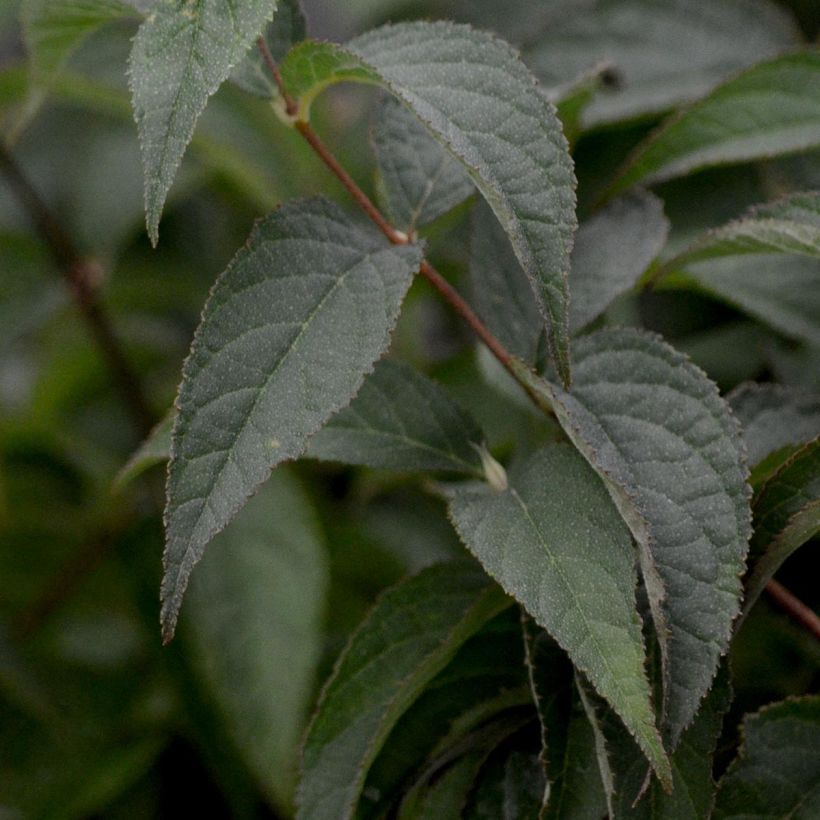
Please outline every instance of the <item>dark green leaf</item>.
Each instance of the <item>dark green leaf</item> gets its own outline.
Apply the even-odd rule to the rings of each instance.
[[[421,258],[419,247],[389,247],[375,229],[361,227],[324,199],[288,204],[257,224],[249,240],[215,284],[184,369],[169,467],[162,619],[166,640],[171,636],[188,577],[210,539],[226,525],[277,463],[302,455],[309,438],[356,394],[368,371],[385,350],[403,298]]]
[[[192,137],[196,122],[207,102],[244,56],[275,10],[276,3],[271,0],[238,0],[229,4],[222,0],[160,0],[140,27],[135,39],[129,65],[129,73],[134,112],[139,133],[144,165],[146,222],[152,244],[158,241],[158,227],[163,206],[186,148]]]
[[[674,747],[682,730],[690,723],[728,645],[732,622],[739,610],[740,584],[750,531],[749,490],[743,461],[738,427],[713,384],[681,354],[652,334],[630,330],[608,330],[582,337],[577,344],[576,373],[572,393],[553,388],[522,367],[521,378],[529,379],[536,396],[540,390],[574,443],[601,476],[639,546],[640,563],[664,659],[664,724]]]
[[[567,146],[553,107],[535,87],[534,79],[510,47],[486,34],[448,22],[399,24],[373,31],[351,42],[347,48],[311,43],[293,50],[281,67],[289,93],[299,99],[300,116],[305,119],[311,101],[326,85],[344,80],[381,83],[405,103],[452,155],[462,162],[510,237],[516,255],[530,280],[538,306],[546,322],[552,352],[563,382],[570,382],[567,279],[575,220],[574,176]]]
[[[637,183],[652,184],[712,166],[736,163],[806,150],[820,145],[820,50],[805,50],[757,65],[727,82],[704,99],[671,119],[637,149],[609,191],[616,194]]]
[[[788,818],[807,820],[815,816],[820,797],[820,747],[816,741],[820,732],[820,696],[806,696],[771,705],[745,719],[743,729],[743,746],[738,757],[721,780],[714,815],[715,820],[737,819],[755,817]]]
[[[663,112],[678,104],[698,99],[730,75],[760,60],[792,47],[797,40],[797,31],[789,16],[771,3],[754,0],[640,0],[591,0],[579,8],[575,0],[549,0],[546,5],[544,30],[534,37],[528,28],[528,40],[533,43],[524,55],[538,77],[548,86],[569,80],[600,61],[611,62],[620,84],[599,94],[582,116],[584,126],[589,127]],[[532,3],[524,3],[528,19],[532,14]]]
[[[322,695],[318,711],[310,727],[303,750],[303,774],[298,793],[299,817],[312,820],[352,818],[369,768],[397,721],[418,697],[428,683],[450,662],[461,644],[510,602],[474,563],[456,562],[435,566],[387,592],[350,641]]]
[[[484,440],[482,432],[474,420],[453,401],[438,385],[408,366],[395,361],[385,360],[377,364],[373,373],[368,376],[351,405],[336,415],[310,441],[306,455],[314,458],[395,470],[447,470],[482,476],[479,449]]]
[[[271,55],[276,62],[281,61],[292,47],[306,38],[306,22],[298,0],[279,0],[274,19],[268,23],[264,33],[264,38]],[[248,93],[267,99],[273,99],[279,94],[273,77],[255,42],[244,58],[232,73],[230,79]]]
[[[378,109],[371,136],[378,163],[380,185],[387,212],[393,224],[408,232],[433,221],[469,197],[475,189],[463,165],[434,140],[415,115],[393,98],[386,98]]]
[[[644,649],[635,602],[634,559],[629,532],[597,476],[573,448],[555,445],[539,450],[510,473],[508,490],[499,492],[486,486],[464,486],[451,491],[450,514],[461,537],[486,568],[563,647],[576,666],[587,673],[597,690],[608,700],[634,734],[661,779],[668,777],[668,762],[656,730],[644,668]]]
[[[753,505],[754,517],[754,534],[751,542],[750,559],[750,573],[746,586],[744,611],[748,612],[767,583],[781,565],[792,553],[820,531],[820,437],[802,447],[781,466],[765,483],[756,495]]]
[[[237,747],[275,805],[283,812],[289,811],[295,785],[297,747],[304,730],[316,666],[322,651],[322,628],[328,572],[324,548],[309,501],[284,469],[276,471],[258,494],[213,545],[191,585],[188,627],[192,636],[200,669],[225,717]]]

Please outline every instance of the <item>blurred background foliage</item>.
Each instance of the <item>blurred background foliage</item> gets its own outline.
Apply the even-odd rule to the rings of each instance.
[[[178,639],[162,649],[158,630],[162,470],[155,468],[124,486],[113,479],[141,440],[50,256],[8,187],[0,180],[0,779],[0,817],[283,816],[287,816],[298,740],[317,690],[350,632],[384,586],[438,559],[461,553],[439,502],[405,476],[299,463],[280,471],[198,569]],[[16,0],[0,2],[0,130],[28,176],[81,250],[101,264],[100,296],[143,384],[157,421],[172,404],[182,364],[209,287],[247,236],[254,219],[286,199],[321,192],[346,203],[343,191],[294,133],[281,126],[267,105],[227,83],[209,104],[168,203],[158,250],[151,250],[144,231],[139,151],[128,98],[124,66],[137,18],[107,24],[83,42],[45,100],[30,88]],[[806,342],[787,337],[702,294],[676,291],[626,295],[609,311],[604,322],[643,325],[663,334],[691,356],[726,391],[748,378],[818,388],[820,351]],[[433,375],[478,418],[501,457],[518,441],[542,434],[544,424],[485,381],[471,340],[422,283],[415,283],[395,337],[394,354]],[[303,0],[312,36],[341,40],[380,22],[424,16],[454,17],[500,32],[549,74],[550,18],[537,3],[448,0]],[[669,249],[679,248],[697,232],[740,214],[748,206],[793,189],[820,188],[820,155],[701,172],[657,187],[672,224]],[[817,685],[819,646],[763,599],[733,649],[737,699],[731,716]],[[605,110],[574,146],[582,217],[613,170],[674,102],[611,124]],[[367,137],[375,91],[342,86],[317,102],[316,125],[357,179],[374,189],[374,163]],[[455,282],[463,282],[469,243],[467,208],[461,206],[426,231],[432,258]],[[820,601],[810,549],[791,558],[779,577],[811,605]],[[820,5],[810,0],[784,2],[810,42],[820,31]]]

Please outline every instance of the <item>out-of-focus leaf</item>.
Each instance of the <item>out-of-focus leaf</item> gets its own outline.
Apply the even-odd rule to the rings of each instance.
[[[530,384],[531,392],[553,410],[572,441],[601,477],[638,544],[640,564],[662,652],[664,676],[664,725],[673,749],[683,729],[689,725],[716,672],[720,656],[728,646],[732,623],[739,610],[742,575],[751,528],[747,471],[742,458],[739,428],[713,383],[686,358],[656,336],[636,330],[606,330],[580,338],[576,346],[576,375],[571,394],[555,388],[522,367],[519,376]]]
[[[146,225],[153,245],[158,242],[158,227],[163,206],[186,148],[192,137],[197,120],[208,100],[241,60],[274,12],[277,5],[269,0],[241,0],[228,4],[220,0],[199,0],[192,4],[182,0],[164,0],[155,6],[140,27],[135,38],[129,66],[129,73],[134,111],[141,143],[145,180]]]
[[[172,410],[155,426],[149,435],[117,474],[113,483],[114,489],[123,489],[150,468],[166,461],[170,457],[171,435],[176,413]]]
[[[668,762],[656,729],[644,667],[644,648],[635,601],[634,557],[628,531],[597,476],[573,448],[557,445],[540,449],[510,472],[508,488],[502,492],[487,487],[461,486],[451,490],[450,515],[465,544],[499,582],[567,652],[575,665],[587,673],[596,688],[622,717],[661,779],[668,779]]]
[[[767,583],[784,561],[796,550],[820,531],[820,437],[799,449],[765,482],[756,495],[753,503],[754,519],[754,534],[751,542],[750,559],[750,573],[746,586],[744,612],[748,612]]]
[[[820,751],[817,740],[820,729],[820,696],[806,696],[771,705],[745,719],[743,727],[743,744],[738,756],[720,782],[714,815],[715,820],[727,820],[731,818],[772,817],[808,820],[815,815],[820,795]]]
[[[392,97],[384,100],[378,110],[371,135],[379,170],[379,181],[387,212],[395,225],[408,232],[431,222],[468,198],[476,190],[463,165],[435,141],[413,113]]]
[[[820,145],[820,50],[807,50],[783,56],[755,66],[727,82],[705,98],[673,117],[636,150],[610,189],[610,193],[618,193],[637,183],[652,184],[712,166],[737,163],[807,150]]]
[[[166,640],[171,637],[187,580],[210,539],[226,525],[278,463],[301,455],[310,437],[355,395],[369,370],[385,350],[402,301],[421,259],[418,246],[389,247],[380,233],[353,220],[325,199],[289,203],[257,224],[248,241],[218,280],[207,303],[184,370],[173,434],[169,472],[162,619]]]
[[[187,627],[193,638],[202,674],[225,717],[229,732],[274,805],[286,812],[291,804],[297,766],[297,749],[306,721],[316,667],[322,648],[322,623],[328,574],[327,561],[315,518],[307,498],[285,470],[278,470],[226,531],[216,541],[191,585]]]
[[[387,592],[351,639],[323,693],[318,709],[309,729],[303,751],[303,771],[298,793],[298,817],[312,819],[353,817],[367,772],[392,728],[428,684],[454,657],[459,647],[490,618],[509,605],[509,600],[473,563],[439,564]]]
[[[335,416],[310,440],[306,455],[313,458],[394,470],[447,470],[481,476],[480,447],[483,443],[483,434],[474,420],[464,411],[434,382],[408,366],[396,361],[384,360],[377,364],[350,405]]]
[[[582,113],[582,123],[586,128],[663,112],[679,104],[700,98],[733,73],[794,46],[798,33],[789,16],[772,3],[753,0],[731,0],[715,3],[708,0],[591,0],[580,7],[575,0],[551,0],[539,4],[541,28],[526,30],[527,47],[524,58],[547,87],[569,80],[603,60],[611,64],[619,79],[617,87],[603,90]],[[520,3],[528,21],[532,15],[532,4],[524,1]],[[501,14],[510,14],[505,5]]]

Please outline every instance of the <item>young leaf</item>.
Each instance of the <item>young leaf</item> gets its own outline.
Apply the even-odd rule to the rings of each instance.
[[[152,243],[156,245],[162,208],[186,148],[192,137],[196,123],[208,100],[244,56],[276,9],[276,0],[237,0],[228,4],[222,0],[159,0],[140,27],[134,41],[129,66],[129,74],[134,112],[140,139],[144,165],[146,224]]]
[[[468,198],[475,189],[463,165],[444,149],[410,111],[393,98],[386,98],[378,109],[371,136],[378,164],[379,181],[388,214],[395,225],[408,232],[431,222]]]
[[[797,389],[775,384],[758,384],[750,382],[740,385],[727,397],[732,409],[741,424],[749,464],[754,468],[753,477],[763,479],[800,445],[807,443],[820,432],[820,398]]]
[[[708,167],[741,162],[802,151],[820,145],[820,50],[805,50],[754,66],[714,91],[709,96],[672,118],[636,150],[610,189],[610,194],[617,193],[637,183],[653,184]]]
[[[386,247],[383,237],[368,226],[361,227],[328,201],[319,199],[290,203],[258,223],[247,242],[215,284],[184,368],[173,435],[169,475],[161,617],[166,641],[171,638],[188,577],[210,539],[226,525],[277,463],[300,456],[310,437],[355,395],[368,371],[385,350],[403,298],[421,258],[417,246]]]
[[[128,6],[118,0],[23,0],[21,11],[24,37],[30,60],[30,64],[35,81],[49,80],[50,76],[61,69],[72,53],[85,38],[102,25],[132,12]]]
[[[542,5],[549,7],[547,25],[533,38],[528,27],[528,39],[535,44],[524,53],[535,74],[548,86],[566,82],[601,61],[610,62],[620,79],[619,86],[598,95],[583,113],[581,122],[586,128],[661,113],[681,103],[700,98],[733,73],[794,46],[798,39],[797,29],[787,13],[765,0],[664,0],[590,0],[580,8],[571,0],[550,0]],[[532,3],[524,3],[529,19],[532,15]]]
[[[298,0],[279,0],[273,20],[267,24],[263,36],[271,55],[277,62],[282,60],[292,47],[307,37],[307,25]],[[273,77],[255,42],[230,76],[231,81],[250,94],[266,99],[274,99],[279,93]]]
[[[353,817],[368,770],[394,725],[427,685],[451,660],[461,644],[497,613],[509,605],[509,600],[473,563],[455,562],[432,567],[387,592],[351,639],[323,693],[306,738],[303,753],[303,773],[298,792],[298,817],[312,820],[348,818]]]
[[[459,407],[438,385],[410,367],[395,361],[384,360],[376,365],[374,372],[368,376],[351,405],[336,415],[310,441],[306,455],[313,458],[394,470],[446,470],[482,476],[482,466],[479,450],[484,441],[484,436],[474,419]]]
[[[566,650],[575,665],[586,672],[596,689],[609,701],[633,733],[661,779],[668,780],[668,762],[656,729],[644,667],[644,649],[635,602],[635,576],[630,534],[596,475],[573,448],[556,445],[542,448],[510,473],[508,490],[499,492],[486,486],[465,485],[451,490],[450,514],[456,528],[466,545],[505,589],[519,601],[542,627]]]
[[[189,630],[203,676],[223,714],[238,749],[275,805],[286,814],[292,802],[296,771],[296,752],[306,721],[313,678],[323,644],[322,621],[328,577],[327,560],[316,520],[307,498],[284,469],[277,471],[225,532],[218,537],[191,585]]]
[[[805,696],[773,704],[746,718],[743,727],[743,745],[738,756],[720,782],[714,816],[715,820],[726,820],[754,817],[811,818],[820,800],[820,749],[817,740],[820,729],[820,696]]]
[[[570,383],[567,277],[575,223],[574,174],[565,139],[553,107],[536,88],[534,79],[509,46],[482,32],[448,22],[403,24],[375,30],[352,41],[346,48],[310,42],[293,50],[280,67],[287,89],[299,100],[300,116],[305,119],[311,100],[328,84],[349,80],[382,84],[404,102],[451,154],[461,161],[502,224],[533,289],[536,302],[546,322],[551,350],[563,383]]]
[[[570,330],[578,331],[600,315],[616,297],[629,290],[661,250],[666,239],[669,225],[664,215],[662,202],[651,193],[636,191],[610,203],[592,218],[580,225],[571,257],[569,284],[571,293],[570,312]],[[486,206],[480,206],[474,211],[470,263],[474,305],[482,318],[511,352],[530,364],[536,362],[541,326],[537,310],[528,291],[522,271],[498,222]]]
[[[749,611],[768,581],[787,558],[820,530],[820,437],[800,448],[767,480],[754,499],[754,531],[750,552],[750,574],[746,586],[744,613]]]
[[[737,426],[712,382],[686,358],[654,335],[633,330],[608,330],[582,337],[577,344],[577,374],[571,394],[553,387],[521,367],[521,375],[554,411],[568,435],[601,477],[638,543],[640,563],[663,656],[664,678],[664,724],[674,747],[681,732],[691,721],[716,672],[719,658],[728,646],[732,622],[739,610],[740,585],[750,532],[749,492]]]

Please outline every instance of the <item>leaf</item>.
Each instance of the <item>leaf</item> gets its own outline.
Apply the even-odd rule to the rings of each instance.
[[[789,15],[774,4],[752,0],[724,0],[718,4],[707,0],[590,0],[580,8],[571,0],[552,0],[537,5],[547,19],[534,36],[530,26],[526,34],[532,45],[525,53],[525,59],[542,82],[548,86],[567,81],[601,61],[610,62],[620,81],[616,87],[598,95],[582,114],[582,125],[587,128],[660,113],[682,103],[696,100],[737,71],[794,46],[799,35]],[[522,2],[529,21],[533,15],[532,3]]]
[[[296,770],[296,753],[306,721],[315,671],[323,649],[322,623],[328,577],[327,560],[316,517],[305,495],[285,470],[278,470],[230,527],[216,539],[209,555],[194,578],[190,592],[190,616],[187,625],[193,639],[200,671],[223,713],[237,748],[277,808],[286,814],[292,801]]]
[[[738,756],[720,782],[714,815],[715,820],[755,817],[788,817],[794,820],[808,820],[815,814],[820,795],[820,750],[817,739],[820,728],[820,696],[803,696],[768,706],[745,719],[743,727],[743,745]]]
[[[732,622],[739,610],[740,585],[750,532],[749,492],[737,426],[713,383],[683,356],[654,335],[634,330],[608,330],[582,337],[576,345],[576,376],[571,394],[555,388],[522,367],[519,374],[553,411],[575,445],[599,474],[637,542],[640,564],[664,660],[664,725],[674,748],[682,730],[690,723],[715,674],[720,656],[728,646]]]
[[[371,133],[371,137],[378,165],[379,183],[391,222],[408,233],[433,221],[473,195],[474,187],[462,164],[447,152],[429,133],[413,114],[393,98],[386,98],[379,107]]]
[[[807,49],[757,65],[725,83],[708,96],[672,118],[638,147],[609,190],[611,195],[638,183],[653,184],[708,167],[742,162],[802,151],[820,145],[820,50]]]
[[[755,468],[753,475],[758,473],[763,465],[774,457],[775,467],[780,463],[779,453],[785,451],[788,455],[798,446],[806,443],[816,436],[820,426],[820,398],[798,389],[770,383],[760,384],[748,382],[737,387],[728,397],[732,410],[741,424],[749,464]]]
[[[800,192],[772,202],[753,207],[743,216],[705,234],[686,249],[665,263],[659,273],[685,268],[691,263],[728,256],[763,253],[778,253],[803,255],[820,259],[820,192]]]
[[[446,470],[483,476],[479,447],[485,439],[476,422],[451,399],[438,385],[410,367],[395,361],[384,360],[378,363],[349,407],[337,414],[310,441],[306,455],[313,458],[394,470]]]
[[[278,0],[274,19],[268,23],[263,35],[272,57],[279,63],[293,46],[307,37],[307,25],[298,0]],[[255,42],[250,48],[244,58],[231,73],[230,80],[247,92],[265,99],[273,99],[278,96],[278,88]]]
[[[175,421],[176,414],[172,409],[164,417],[151,431],[148,436],[120,470],[112,483],[113,489],[120,491],[150,468],[167,460],[170,454],[172,429]]]
[[[566,650],[576,667],[585,671],[598,691],[608,700],[634,734],[661,779],[668,778],[668,762],[656,730],[644,668],[644,649],[635,602],[635,578],[629,533],[597,477],[573,448],[556,445],[542,448],[510,472],[508,489],[501,493],[484,486],[465,485],[451,490],[450,516],[463,541],[508,593],[514,596],[543,628]]]
[[[271,0],[240,0],[230,3],[219,0],[160,0],[140,27],[135,38],[129,64],[129,75],[134,113],[140,139],[144,166],[146,222],[152,244],[156,245],[161,211],[185,150],[193,135],[196,122],[207,102],[247,52],[250,46],[275,11],[276,3]]]
[[[599,820],[607,812],[607,802],[597,764],[594,735],[573,682],[573,670],[565,655],[545,631],[538,628],[528,617],[522,620],[531,686],[542,729],[541,760],[549,781],[543,796],[542,816],[547,820]]]
[[[572,254],[569,282],[571,295],[570,326],[573,331],[578,331],[601,314],[615,298],[631,288],[663,247],[669,227],[661,201],[651,194],[638,191],[629,194],[609,204],[589,220],[580,225]],[[477,207],[474,212],[470,264],[474,305],[482,318],[510,351],[531,365],[537,361],[541,323],[519,265],[500,226],[486,207]]]
[[[816,438],[796,452],[769,478],[756,495],[753,506],[754,516],[754,531],[750,552],[750,572],[746,587],[744,613],[749,611],[767,583],[790,555],[820,531],[820,438]]]
[[[24,37],[35,82],[47,81],[50,76],[60,70],[73,52],[84,39],[102,25],[130,13],[129,7],[118,0],[23,0],[21,11]]]
[[[404,295],[420,260],[420,249],[412,246],[388,247],[374,228],[358,226],[327,200],[318,199],[288,204],[262,220],[214,286],[183,371],[169,469],[161,617],[166,641],[171,637],[188,577],[210,539],[229,522],[276,464],[301,456],[310,437],[355,395],[368,371],[385,350]]]
[[[289,93],[299,100],[300,117],[305,120],[311,100],[327,85],[339,81],[379,82],[410,108],[428,129],[464,166],[502,224],[529,279],[538,306],[547,324],[551,351],[563,382],[570,383],[567,277],[575,223],[574,175],[567,145],[553,107],[536,88],[534,79],[508,45],[466,26],[441,22],[403,24],[375,30],[352,41],[347,48],[311,43],[295,48],[280,67]]]
[[[508,599],[473,563],[455,562],[432,567],[387,592],[351,639],[323,693],[319,707],[308,732],[303,751],[303,773],[297,800],[299,807],[297,818],[352,818],[369,768],[394,725],[427,685],[451,660],[461,644],[497,613],[509,605]]]

